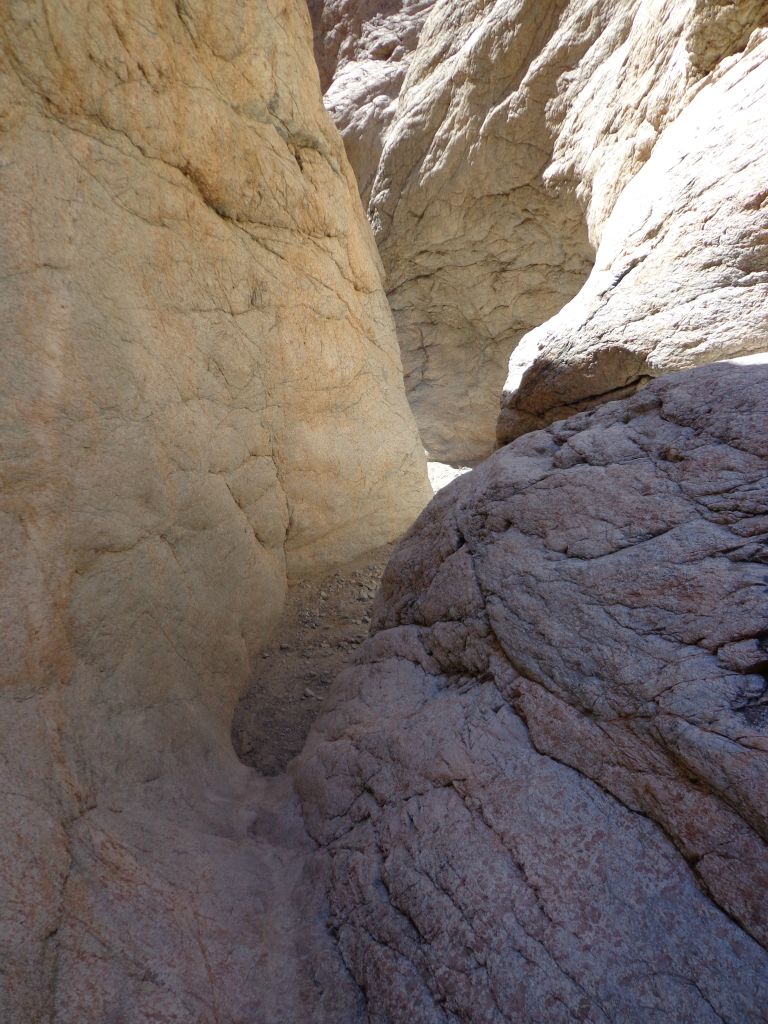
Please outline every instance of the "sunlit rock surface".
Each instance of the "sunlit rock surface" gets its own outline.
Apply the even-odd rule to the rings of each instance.
[[[396,111],[398,99],[424,20],[436,0],[308,0],[314,27],[315,49],[326,105],[343,137],[347,154],[357,179],[363,203],[367,205],[387,133]]]
[[[324,849],[330,873],[331,927],[376,1022],[522,1022],[765,1022],[768,1005],[768,786],[768,597],[766,559],[768,536],[768,366],[718,364],[658,380],[640,394],[522,437],[438,494],[390,560],[376,603],[372,636],[336,684],[336,710],[319,721],[294,771],[310,831]]]
[[[760,350],[768,346],[768,140],[764,113],[768,106],[768,31],[757,31],[743,52],[721,61],[699,84],[687,106],[662,129],[645,163],[629,181],[594,238],[599,241],[594,270],[581,292],[559,315],[528,335],[512,355],[498,426],[498,441],[504,443],[524,432],[634,390],[656,376],[679,369]],[[602,221],[604,199],[590,204]],[[688,58],[693,61],[695,40],[689,40]],[[719,8],[737,17],[738,8]],[[762,5],[762,20],[768,23],[768,10]]]
[[[768,10],[764,0],[681,0],[437,0],[431,6],[398,96],[394,120],[380,133],[384,146],[373,184],[369,185],[376,124],[359,81],[380,92],[373,76],[357,79],[335,69],[336,29],[315,37],[327,77],[336,74],[327,96],[349,150],[364,149],[367,163],[359,175],[387,273],[387,290],[398,326],[409,396],[431,459],[475,462],[493,449],[500,394],[505,391],[498,435],[501,442],[598,402],[630,393],[660,373],[766,347],[767,142],[765,127]],[[346,20],[338,31],[349,53],[359,46],[373,18],[367,5],[365,18]],[[327,25],[341,24],[341,4],[316,0]],[[523,336],[551,318],[577,295],[560,317],[530,335],[508,360]],[[396,5],[376,4],[383,24]]]
[[[327,567],[401,534],[430,495],[424,455],[403,390],[400,358],[374,247],[340,140],[322,107],[306,6],[299,0],[250,4],[152,0],[54,3],[0,3],[1,434],[0,497],[0,677],[0,1018],[4,1024],[164,1021],[338,1021],[348,1009],[344,970],[323,966],[324,930],[299,886],[301,852],[273,853],[299,821],[288,797],[271,836],[248,836],[247,774],[235,761],[229,742],[230,716],[251,659],[281,612],[287,576]],[[287,921],[294,913],[315,949],[311,972],[292,944]]]

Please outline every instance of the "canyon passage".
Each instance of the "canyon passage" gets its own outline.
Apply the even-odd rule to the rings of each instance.
[[[0,0],[0,862],[0,1020],[5,1024],[703,1024],[768,1022],[768,4],[763,0],[215,0]]]

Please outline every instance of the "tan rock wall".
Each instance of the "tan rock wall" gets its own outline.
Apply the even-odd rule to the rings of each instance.
[[[0,768],[3,789],[0,1016],[5,1021],[144,1020],[140,1008],[123,1017],[114,1008],[143,986],[140,1007],[163,985],[141,975],[163,942],[138,898],[118,929],[112,924],[122,879],[166,891],[178,872],[177,904],[222,885],[210,835],[227,835],[245,861],[254,858],[228,789],[236,773],[228,740],[230,713],[252,657],[281,611],[287,576],[320,569],[399,535],[430,495],[422,449],[404,394],[400,359],[374,248],[340,141],[322,107],[306,8],[297,0],[246,5],[192,0],[53,4],[0,2],[0,319],[2,571],[0,606],[3,651]],[[185,951],[167,979],[167,1005],[184,1020],[213,1019],[189,1008],[208,985],[199,952]],[[262,940],[244,904],[229,924],[224,903],[212,910],[222,951],[239,929],[253,960]],[[238,973],[223,965],[214,985],[223,1021],[239,1006]],[[189,840],[174,833],[181,809],[191,807]],[[86,997],[87,991],[110,992],[110,1011]],[[175,802],[164,826],[157,807]],[[145,862],[158,841],[158,865]]]

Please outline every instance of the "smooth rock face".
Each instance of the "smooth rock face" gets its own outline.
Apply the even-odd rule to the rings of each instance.
[[[626,394],[660,373],[766,347],[766,142],[765,124],[768,12],[764,0],[675,0],[437,0],[431,8],[399,96],[394,120],[385,119],[384,148],[371,190],[370,213],[387,274],[387,290],[398,328],[410,400],[432,459],[474,461],[488,454],[493,446],[500,393],[505,391],[498,438],[503,442],[596,402]],[[376,125],[365,90],[379,94],[378,80],[341,69],[327,95],[350,152],[360,146],[367,158],[355,161],[364,194],[369,189]],[[346,20],[344,40],[351,52],[368,21]],[[508,369],[509,356],[523,336],[556,314],[585,287],[559,318],[526,339]],[[324,68],[331,75],[334,36],[330,34]],[[322,4],[327,21],[339,5]]]
[[[287,576],[326,567],[399,535],[430,496],[423,452],[404,393],[399,354],[373,243],[340,142],[324,110],[312,57],[310,20],[301,0],[208,4],[198,0],[48,4],[0,2],[0,285],[1,321],[0,614],[3,660],[0,685],[0,1018],[3,1022],[274,1021],[267,1001],[280,998],[281,985],[265,957],[264,936],[289,927],[246,888],[268,883],[269,850],[256,850],[240,800],[246,772],[237,766],[229,742],[230,716],[251,659],[280,613]],[[337,1020],[346,989],[342,979],[306,975],[308,1003],[295,1019]],[[200,925],[177,943],[170,938],[181,919]],[[263,1012],[244,1005],[265,989]],[[297,896],[296,919],[309,920]]]
[[[294,773],[311,833],[325,848],[330,874],[331,926],[376,1022],[678,1022],[768,1020],[768,787],[768,451],[768,366],[717,364],[657,381],[639,394],[521,438],[438,494],[394,553],[377,599],[373,634],[337,685],[337,708],[317,724]]]
[[[347,154],[357,179],[363,203],[367,205],[388,130],[397,109],[397,99],[404,81],[425,19],[435,0],[308,0],[314,27],[315,49],[326,106],[342,134]]]

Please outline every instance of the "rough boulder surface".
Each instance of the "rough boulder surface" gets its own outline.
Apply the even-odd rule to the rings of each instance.
[[[431,6],[399,95],[394,120],[386,122],[381,159],[372,186],[367,164],[361,178],[387,275],[388,294],[395,315],[411,401],[427,448],[437,460],[474,460],[491,452],[502,390],[501,443],[599,402],[623,396],[663,373],[765,348],[768,293],[768,136],[764,130],[768,91],[768,5],[762,0],[437,0]],[[327,102],[343,131],[348,149],[373,150],[368,104],[342,67],[328,93]],[[341,5],[326,0],[324,17],[329,24]]]
[[[438,494],[393,555],[376,602],[372,635],[337,683],[336,709],[317,724],[294,772],[310,832],[324,849],[330,872],[331,925],[350,971],[366,994],[371,1021],[416,1024],[500,1022],[763,1022],[768,1020],[768,469],[768,366],[717,364],[658,380],[639,394],[522,437]]]
[[[157,0],[52,3],[0,2],[1,433],[0,580],[0,816],[0,1019],[6,1024],[132,1024],[343,1020],[359,998],[332,954],[302,870],[308,842],[290,794],[266,793],[235,759],[228,737],[232,710],[253,656],[280,615],[287,576],[318,570],[399,536],[430,497],[424,456],[403,388],[400,358],[375,249],[341,142],[322,106],[306,6],[299,0],[249,3]],[[263,829],[247,832],[258,806]]]

